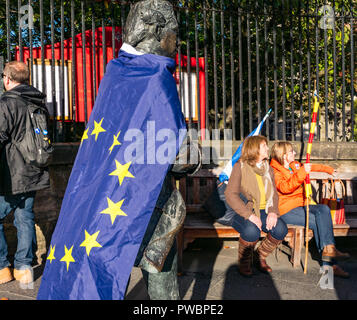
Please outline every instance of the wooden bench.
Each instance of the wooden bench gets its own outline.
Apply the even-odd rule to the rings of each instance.
[[[186,218],[183,226],[177,237],[178,255],[178,265],[179,271],[182,271],[182,261],[183,251],[187,246],[191,242],[198,238],[239,238],[239,234],[234,228],[217,223],[213,217],[204,209],[203,204],[216,186],[216,178],[210,170],[202,169],[194,175],[190,175],[179,180],[179,189],[186,203]],[[357,236],[357,173],[340,173],[334,178],[343,180],[346,187],[345,207],[346,215],[346,224],[340,225],[334,225],[334,232],[335,236]],[[301,226],[288,225],[288,233],[284,239],[288,244],[291,249],[290,256],[290,260],[294,269],[300,265],[301,257],[301,250],[304,245],[305,239],[305,228]],[[324,173],[311,173],[310,177],[314,198],[318,202],[322,195],[322,179],[328,179],[329,175]],[[309,229],[309,239],[313,238],[313,233]],[[263,232],[261,232],[261,238],[267,235]]]

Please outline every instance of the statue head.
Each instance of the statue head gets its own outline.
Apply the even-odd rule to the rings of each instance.
[[[177,50],[177,41],[178,25],[172,4],[165,0],[145,0],[136,3],[132,6],[128,15],[124,29],[123,36],[123,40],[140,52],[160,55],[174,58]]]

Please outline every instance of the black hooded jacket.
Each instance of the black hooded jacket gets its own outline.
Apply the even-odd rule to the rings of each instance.
[[[5,195],[16,194],[43,189],[50,186],[48,168],[41,168],[27,164],[24,160],[20,152],[12,142],[21,140],[25,132],[26,125],[25,116],[27,111],[25,102],[21,99],[7,96],[9,92],[16,91],[24,99],[38,105],[44,102],[45,95],[31,85],[21,84],[10,90],[4,93],[0,99],[0,194]]]

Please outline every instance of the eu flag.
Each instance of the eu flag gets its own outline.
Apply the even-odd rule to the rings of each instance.
[[[52,237],[42,280],[37,299],[123,299],[128,281],[134,262],[163,183],[166,174],[174,160],[185,134],[186,125],[182,114],[173,73],[175,68],[175,61],[169,58],[150,54],[134,55],[121,50],[118,57],[108,64],[106,73],[102,80],[94,108],[83,136],[67,187],[56,227]]]

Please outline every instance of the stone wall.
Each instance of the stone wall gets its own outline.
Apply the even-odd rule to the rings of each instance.
[[[36,253],[37,263],[43,262],[46,258],[46,253],[50,243],[51,238],[60,210],[63,197],[79,145],[78,143],[56,143],[54,157],[49,169],[50,173],[50,188],[43,190],[37,192],[34,209],[35,213],[35,217],[37,241],[37,249]],[[337,168],[342,172],[357,172],[357,143],[345,143],[315,142],[313,145],[311,158],[313,162],[325,163]],[[216,164],[207,164],[206,167],[223,166],[229,158],[224,156],[223,142],[217,141],[213,141],[208,145],[203,145],[204,157],[215,158]],[[16,229],[13,225],[13,212],[6,218],[4,226],[9,249],[9,255],[13,256],[16,250],[17,239],[16,238]],[[306,152],[306,144],[295,142],[294,144],[297,155],[304,159]],[[234,153],[241,141],[232,142],[232,153]],[[270,148],[274,142],[270,142],[269,144]]]

